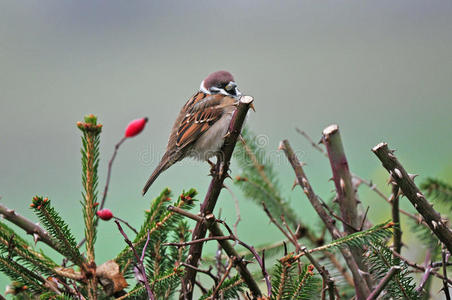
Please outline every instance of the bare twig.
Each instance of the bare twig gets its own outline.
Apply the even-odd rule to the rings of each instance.
[[[292,239],[292,238],[282,227],[274,218],[271,213],[266,206],[264,202],[262,202],[262,205],[265,212],[269,218],[272,223],[287,237],[289,241],[295,245],[295,243]]]
[[[443,290],[445,294],[445,296],[447,300],[451,300],[448,283],[447,268],[447,264],[450,254],[448,253],[447,252],[444,246],[442,248],[442,254],[443,272],[443,277],[444,275],[443,284]]]
[[[32,235],[35,242],[41,241],[43,242],[55,250],[59,251],[53,240],[49,234],[41,227],[37,224],[26,218],[20,215],[13,210],[8,208],[2,204],[0,204],[0,214],[7,220],[16,225],[22,229],[28,234]]]
[[[118,217],[114,216],[113,218],[118,221],[124,224],[136,234],[138,234],[138,231],[132,226],[127,222],[124,220]]]
[[[395,256],[404,262],[409,266],[422,272],[426,272],[426,268],[416,263],[411,261],[394,251],[392,251],[393,255]],[[448,283],[452,285],[452,280],[448,278],[444,277],[444,276],[437,272],[432,270],[431,273],[434,276],[442,280],[446,280]]]
[[[372,300],[376,299],[386,286],[391,279],[400,269],[400,267],[398,266],[392,266],[389,270],[388,272],[381,280],[375,288],[367,298],[367,300]]]
[[[392,193],[391,197],[392,203],[392,220],[394,223],[393,243],[394,251],[395,251],[400,254],[401,253],[402,243],[402,234],[400,221],[399,206],[399,187],[396,185],[392,185]]]
[[[118,150],[121,145],[127,138],[125,135],[115,146],[113,154],[108,164],[108,168],[106,182],[102,199],[100,205],[99,210],[101,210],[103,209],[105,204],[109,186],[111,176],[112,166]],[[95,225],[97,225],[98,221],[98,219],[97,217]]]
[[[216,286],[218,283],[218,278],[211,272],[212,268],[211,265],[208,270],[204,270],[199,268],[196,268],[196,269],[197,272],[203,273],[207,275],[212,278]],[[195,268],[195,267],[192,266],[188,264],[182,262],[181,265],[186,267],[189,268]]]
[[[147,238],[146,243],[143,249],[142,256],[140,257],[137,252],[133,244],[129,239],[127,235],[122,228],[119,221],[115,219],[115,223],[117,224],[118,229],[123,236],[125,240],[125,241],[129,246],[133,252],[134,255],[137,261],[137,267],[140,272],[141,278],[144,284],[148,294],[148,298],[151,300],[154,300],[154,296],[153,294],[147,278],[146,271],[143,264],[144,254],[149,241],[149,231]]]
[[[212,294],[208,299],[215,299],[221,286],[227,277],[228,277],[231,270],[233,266],[234,259],[230,259],[227,267],[225,272],[223,276],[215,287],[215,288]]]
[[[233,115],[227,134],[224,140],[224,144],[218,156],[214,174],[207,193],[201,207],[201,216],[205,216],[212,213],[214,209],[224,181],[228,176],[229,165],[236,142],[239,135],[246,116],[249,109],[252,106],[253,98],[249,96],[242,96],[240,100],[237,108]],[[193,299],[193,289],[196,276],[196,270],[188,269],[184,276],[184,284],[186,288],[186,295],[189,300]],[[187,263],[193,266],[197,267],[202,253],[202,244],[198,243],[190,246]],[[206,224],[198,222],[193,230],[192,239],[199,239],[205,237],[207,230]],[[252,292],[256,297],[262,295],[257,285]],[[181,292],[180,299],[184,299],[185,296]]]
[[[318,197],[314,192],[305,174],[302,166],[292,149],[288,141],[284,140],[280,144],[279,148],[284,151],[288,159],[294,170],[298,183],[301,187],[308,198],[311,204],[323,222],[334,240],[342,237],[340,231],[336,228],[334,219],[332,219],[324,209]],[[362,277],[360,270],[356,263],[353,259],[349,250],[345,248],[341,248],[340,250],[352,274],[355,285],[355,288],[358,299],[365,299],[370,292],[366,282]]]
[[[235,235],[237,236],[238,235],[237,231],[237,227],[240,221],[241,221],[241,217],[239,203],[238,199],[233,192],[228,186],[224,185],[224,186],[229,192],[234,201],[236,214],[236,221],[233,226]]]
[[[452,253],[452,231],[446,226],[446,222],[442,219],[440,214],[434,210],[431,204],[426,199],[409,175],[397,159],[386,143],[380,143],[372,149],[372,150],[379,159],[390,174],[403,193],[410,201],[417,210],[423,217],[431,230],[446,247]]]
[[[431,253],[430,249],[427,249],[426,254],[424,265],[425,266],[425,270],[424,275],[423,275],[419,285],[416,289],[417,292],[421,292],[430,277],[432,269],[432,267],[430,261],[431,257]],[[399,253],[400,255],[400,252],[396,252]],[[395,251],[395,250],[396,249],[392,250]]]

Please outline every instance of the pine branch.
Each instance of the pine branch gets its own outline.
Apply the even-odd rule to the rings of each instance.
[[[237,149],[234,155],[241,169],[242,174],[236,178],[235,182],[244,192],[247,198],[254,200],[258,204],[265,203],[272,213],[277,216],[285,215],[290,225],[295,229],[299,223],[306,229],[293,210],[283,198],[282,198],[276,177],[272,166],[265,154],[261,140],[261,136],[254,136],[246,127],[242,133],[242,137],[237,145]]]
[[[427,178],[425,181],[420,184],[420,188],[425,191],[426,195],[443,204],[447,206],[450,211],[452,211],[452,185],[438,179],[431,178]]]
[[[201,215],[206,216],[212,213],[214,209],[225,179],[228,175],[230,161],[238,137],[241,131],[242,126],[249,109],[252,106],[253,98],[249,96],[242,96],[232,118],[224,144],[220,152],[213,177],[204,201],[201,206]],[[185,286],[187,287],[185,295],[181,292],[180,299],[184,299],[185,296],[190,300],[193,298],[193,290],[196,276],[196,272],[192,269],[188,269],[183,280]],[[195,244],[190,247],[187,263],[193,266],[197,267],[202,253],[203,244]],[[193,239],[198,239],[202,238],[206,235],[207,229],[206,225],[198,222],[196,225],[192,235]],[[258,289],[252,293],[258,293],[253,296],[260,296],[261,294]]]
[[[167,208],[167,204],[171,199],[171,192],[169,189],[165,189],[158,197],[153,200],[150,210],[145,215],[145,220],[138,234],[133,241],[133,245],[138,251],[142,250],[147,238],[147,233],[149,230],[150,236],[150,243],[152,247],[148,249],[152,249],[154,244],[158,241],[162,241],[162,237],[166,235],[168,232],[177,230],[177,226],[182,219],[180,215],[166,209]],[[187,192],[183,192],[178,199],[176,203],[174,203],[174,207],[186,209],[190,209],[193,207],[195,199],[194,198],[197,194],[196,190],[192,189]],[[133,257],[133,253],[130,247],[126,247],[114,260],[120,265],[123,272],[127,273],[129,267],[125,270],[125,266],[129,265],[128,262]]]
[[[398,161],[386,143],[381,143],[371,149],[380,160],[391,175],[403,193],[410,201],[420,214],[421,214],[432,231],[447,248],[452,253],[452,230],[447,226],[439,213],[433,209],[432,205],[429,203],[400,163]]]
[[[0,271],[4,273],[14,281],[17,281],[24,284],[34,292],[39,293],[48,290],[44,284],[46,280],[34,272],[24,267],[18,263],[6,257],[0,256]]]
[[[14,233],[14,231],[1,222],[0,224],[0,252],[4,255],[8,255],[11,259],[15,259],[19,262],[24,266],[28,267],[30,270],[37,269],[44,274],[48,276],[55,274],[54,268],[58,265],[46,256],[40,253],[33,250],[30,245]]]
[[[335,240],[328,244],[309,250],[308,249],[308,253],[312,253],[320,251],[325,251],[331,248],[335,248],[348,246],[357,247],[362,247],[369,244],[369,243],[380,242],[392,235],[391,228],[395,227],[393,222],[386,222],[375,226],[365,231],[357,232]],[[305,254],[301,253],[294,257],[297,259]]]
[[[394,299],[420,299],[422,294],[415,290],[415,285],[412,278],[409,275],[410,273],[405,263],[398,259],[394,259],[393,256],[394,253],[382,243],[377,242],[370,245],[370,249],[368,252],[366,260],[369,266],[369,270],[375,280],[382,280],[384,276],[388,273],[391,268],[395,266],[400,267],[400,270],[395,274],[387,285],[385,299],[393,298]]]
[[[83,269],[85,268],[85,261],[78,249],[76,241],[69,228],[66,222],[64,221],[50,204],[50,199],[35,196],[31,205],[30,205],[39,218],[41,222],[51,235],[54,242],[59,252],[67,258]]]

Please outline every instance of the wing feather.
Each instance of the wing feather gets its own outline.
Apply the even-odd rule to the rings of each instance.
[[[188,146],[194,142],[216,122],[221,118],[225,107],[233,105],[236,101],[235,99],[221,94],[209,95],[202,92],[197,92],[186,104],[182,110],[180,116],[174,125],[176,131],[172,131],[176,134],[170,138],[168,147],[172,147],[174,146],[179,150]]]

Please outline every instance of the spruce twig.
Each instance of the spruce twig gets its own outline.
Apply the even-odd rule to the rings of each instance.
[[[86,252],[89,267],[92,271],[93,276],[90,276],[88,283],[88,290],[89,298],[95,300],[97,299],[97,279],[95,275],[96,264],[95,263],[95,253],[94,246],[96,238],[96,230],[95,223],[97,190],[96,192],[98,181],[97,172],[99,161],[99,137],[102,129],[102,125],[97,123],[97,117],[91,114],[84,118],[84,123],[80,122],[77,123],[77,127],[82,131],[83,135],[82,140],[83,144],[82,153],[82,182],[84,191],[83,196],[83,211],[85,226]]]

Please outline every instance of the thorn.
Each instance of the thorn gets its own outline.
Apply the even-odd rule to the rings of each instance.
[[[306,195],[310,194],[309,193],[307,188],[304,188],[303,190]]]
[[[343,191],[345,190],[345,182],[341,177],[340,182],[340,186]]]
[[[281,141],[278,147],[278,150],[284,150],[285,149],[283,141]]]
[[[252,108],[253,112],[256,112],[255,108],[253,103],[252,102],[249,106],[251,110]]]
[[[296,178],[292,186],[291,190],[295,190],[293,189],[298,185],[299,185],[298,181]]]
[[[419,198],[425,198],[422,194],[418,192],[417,194],[416,192],[416,196]]]
[[[35,243],[35,247],[36,245],[39,240],[39,235],[36,233],[33,234],[33,239]]]
[[[232,134],[228,131],[223,137],[223,139],[225,139],[231,135]]]
[[[412,174],[408,173],[408,175],[410,178],[410,179],[414,181],[414,179],[418,176],[420,175],[416,174]]]
[[[399,178],[402,178],[403,177],[401,171],[397,168],[395,168],[394,171]]]
[[[433,228],[436,229],[438,225],[436,221],[431,221]]]
[[[303,185],[306,186],[308,185],[308,182],[306,178],[304,177],[303,176],[302,181]]]

